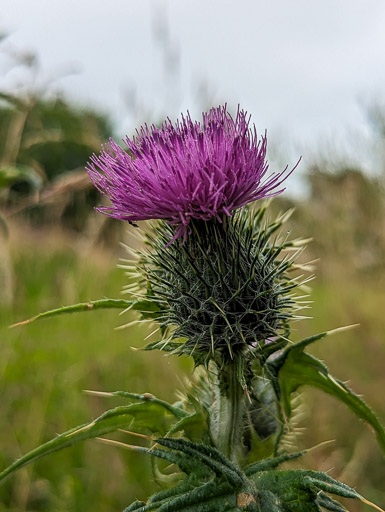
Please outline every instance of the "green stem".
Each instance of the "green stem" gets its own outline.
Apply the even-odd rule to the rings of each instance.
[[[245,411],[245,394],[239,381],[238,374],[238,361],[235,359],[218,369],[217,389],[216,412],[217,416],[212,433],[218,449],[234,463],[238,463],[242,453],[243,422]]]

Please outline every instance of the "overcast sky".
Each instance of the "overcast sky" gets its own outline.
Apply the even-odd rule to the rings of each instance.
[[[349,130],[362,127],[365,115],[363,106],[373,101],[385,101],[385,1],[381,0],[114,0],[107,2],[95,0],[1,0],[0,29],[11,35],[2,46],[9,51],[13,47],[38,53],[41,65],[40,80],[77,70],[77,74],[61,78],[52,88],[61,89],[81,104],[96,104],[112,115],[122,131],[132,131],[133,125],[145,118],[156,121],[165,114],[174,117],[188,108],[195,117],[204,106],[226,101],[233,109],[239,103],[250,112],[259,132],[267,129],[276,139],[279,135],[300,145],[330,137],[343,137]],[[12,69],[8,58],[0,60],[0,87],[12,88],[24,79],[23,69]]]

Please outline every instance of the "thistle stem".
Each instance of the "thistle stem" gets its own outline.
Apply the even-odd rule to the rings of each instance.
[[[238,377],[238,361],[235,359],[218,369],[217,392],[217,420],[215,423],[215,432],[213,432],[218,449],[234,463],[238,463],[242,453],[243,421],[245,410],[245,395]]]

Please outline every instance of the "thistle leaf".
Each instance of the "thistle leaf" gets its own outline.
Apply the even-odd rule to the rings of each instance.
[[[223,475],[235,488],[240,487],[247,482],[246,476],[218,450],[210,446],[190,442],[180,439],[162,438],[157,441],[158,443],[171,449],[180,451],[184,453],[189,457],[192,457],[201,462],[205,466],[206,466],[217,475]]]
[[[209,427],[208,424],[208,419],[205,414],[203,410],[201,411],[195,412],[183,418],[174,425],[169,432],[168,435],[174,434],[178,432],[184,432],[186,437],[191,440],[197,442],[205,438],[208,434]]]
[[[344,507],[331,498],[325,495],[324,491],[346,498],[358,499],[362,498],[358,493],[349,487],[331,478],[323,473],[307,470],[290,470],[286,471],[266,471],[258,473],[253,476],[253,480],[259,492],[263,505],[260,510],[268,512],[272,509],[268,507],[276,503],[282,503],[282,507],[275,510],[283,511],[298,512],[321,512],[321,506],[328,510],[332,510],[347,511]],[[340,508],[336,509],[337,504]]]
[[[276,387],[277,392],[282,402],[283,408],[288,418],[291,414],[291,396],[301,385],[309,385],[317,388],[335,397],[347,405],[350,410],[372,427],[380,447],[385,455],[385,431],[378,418],[365,402],[348,388],[344,383],[330,375],[327,367],[315,357],[308,354],[304,351],[307,346],[316,341],[326,336],[331,333],[326,332],[305,339],[293,345],[287,347],[280,356],[272,361],[267,363],[267,368],[273,376],[273,381]]]
[[[274,459],[263,461],[248,468],[245,472],[236,467],[216,449],[205,445],[192,443],[179,439],[166,438],[156,441],[170,450],[149,450],[148,454],[177,462],[179,453],[180,467],[187,475],[186,479],[174,488],[156,494],[146,503],[137,501],[124,511],[148,512],[152,511],[163,512],[214,512],[218,511],[247,512],[319,512],[326,510],[337,512],[347,512],[345,507],[333,499],[329,494],[352,499],[356,499],[375,508],[380,509],[360,496],[355,490],[323,473],[307,470],[274,471],[276,465],[302,454],[283,455]]]
[[[149,301],[143,300],[137,301],[133,300],[113,299],[99,299],[101,300],[90,301],[86,303],[80,303],[73,305],[66,306],[41,313],[31,318],[12,325],[9,327],[15,327],[28,324],[40,319],[47,318],[64,314],[102,309],[133,309],[142,312],[147,312],[150,307],[154,312],[155,305]]]
[[[125,398],[132,400],[138,400],[142,402],[151,402],[157,404],[161,406],[173,415],[178,419],[182,419],[190,415],[183,409],[179,407],[172,405],[165,401],[157,398],[153,395],[149,393],[140,394],[123,391],[107,392],[103,392],[93,391],[87,390],[86,392],[91,395],[100,396],[113,396]]]
[[[163,435],[167,433],[171,425],[175,418],[170,412],[169,408],[159,401],[146,399],[141,403],[135,403],[130,405],[117,407],[106,412],[90,423],[79,426],[64,433],[47,442],[23,456],[7,468],[0,473],[0,481],[7,477],[11,473],[31,463],[40,458],[88,439],[95,438],[118,430],[129,426],[138,429],[146,429]]]
[[[306,453],[306,450],[304,451],[291,454],[283,454],[273,458],[269,458],[250,464],[244,468],[244,471],[247,476],[250,476],[258,472],[266,471],[276,469],[279,465],[283,463],[300,457]]]

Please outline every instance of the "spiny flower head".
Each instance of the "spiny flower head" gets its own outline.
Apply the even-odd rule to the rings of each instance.
[[[150,347],[192,355],[197,363],[206,362],[219,355],[225,359],[247,353],[262,360],[286,344],[290,329],[290,321],[299,318],[296,312],[306,306],[295,293],[295,289],[307,281],[300,276],[294,277],[291,272],[302,267],[296,263],[296,258],[306,244],[306,240],[290,240],[276,234],[292,212],[280,216],[271,223],[264,220],[266,208],[244,208],[228,219],[225,215],[221,222],[215,220],[206,222],[195,219],[191,221],[192,232],[184,243],[179,239],[170,245],[166,245],[173,232],[172,226],[162,221],[146,234],[148,250],[140,251],[136,262],[130,262],[127,268],[132,283],[125,288],[127,292],[144,304],[151,303],[152,308],[146,307],[144,319],[153,320],[160,326],[163,336],[160,342],[152,343]]]
[[[227,112],[226,106],[220,106],[202,114],[202,122],[192,121],[189,113],[174,124],[168,118],[159,129],[155,125],[141,127],[131,139],[127,137],[124,141],[126,148],[122,148],[111,139],[99,156],[93,155],[87,169],[90,177],[97,189],[111,200],[111,206],[99,207],[98,211],[121,220],[135,221],[151,219],[164,219],[176,226],[175,238],[186,237],[192,219],[207,221],[211,219],[221,220],[224,215],[230,216],[233,211],[255,200],[276,195],[283,191],[282,183],[291,172],[286,168],[281,172],[268,175],[268,165],[266,161],[267,140],[265,135],[259,140],[254,126],[250,129],[250,118],[245,111],[238,109],[235,119]]]

